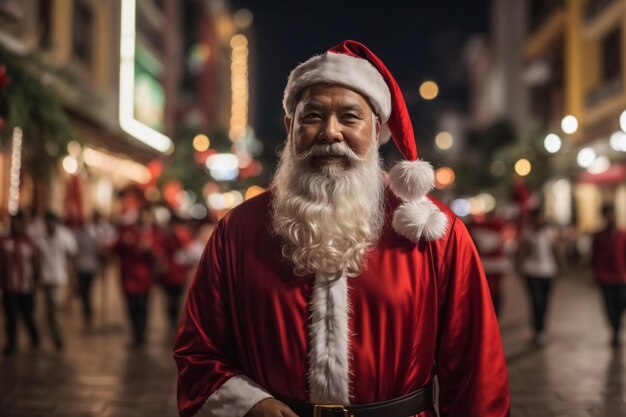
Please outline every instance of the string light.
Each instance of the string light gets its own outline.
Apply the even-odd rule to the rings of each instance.
[[[19,209],[19,198],[20,176],[21,165],[22,145],[22,139],[23,133],[21,128],[17,127],[13,128],[12,143],[12,152],[11,157],[10,178],[9,197],[8,206],[8,211],[10,215],[15,215]]]

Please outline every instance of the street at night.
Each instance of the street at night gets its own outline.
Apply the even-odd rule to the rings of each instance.
[[[626,0],[489,0],[420,2],[199,0],[0,0],[0,417],[626,417]]]
[[[42,347],[36,352],[28,348],[26,338],[21,339],[22,351],[14,357],[0,359],[0,415],[15,417],[109,416],[146,417],[172,417],[176,415],[175,394],[176,369],[171,353],[171,340],[163,320],[161,294],[155,293],[152,308],[154,321],[150,324],[150,347],[143,350],[129,348],[116,286],[110,283],[112,299],[105,312],[105,325],[98,324],[88,335],[82,330],[78,318],[78,306],[74,305],[66,311],[68,345],[66,351],[58,353],[44,336]],[[538,348],[531,344],[527,313],[528,308],[521,281],[517,276],[506,277],[504,306],[501,327],[510,380],[512,402],[511,417],[613,417],[626,416],[626,352],[610,347],[610,337],[605,318],[602,313],[598,288],[589,284],[589,272],[584,268],[579,268],[562,277],[556,285],[549,321],[550,336],[546,346]],[[95,322],[100,322],[100,312]]]

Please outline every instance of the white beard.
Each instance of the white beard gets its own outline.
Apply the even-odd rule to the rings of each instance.
[[[367,253],[379,238],[384,221],[384,213],[382,165],[377,152],[377,144],[374,136],[365,157],[359,157],[343,142],[330,145],[315,145],[303,154],[295,155],[293,143],[288,138],[287,145],[280,158],[273,184],[274,188],[272,226],[274,232],[284,240],[282,251],[285,257],[293,262],[295,275],[302,276],[312,273],[320,273],[329,279],[336,279],[342,276],[358,276],[362,271]],[[346,155],[350,161],[348,168],[327,165],[320,169],[311,168],[310,161],[312,156],[321,154]]]

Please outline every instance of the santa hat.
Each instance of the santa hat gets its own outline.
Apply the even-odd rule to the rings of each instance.
[[[381,133],[381,141],[387,141],[389,133],[405,160],[397,163],[389,172],[390,189],[404,202],[395,211],[392,225],[396,232],[415,243],[422,238],[433,241],[444,235],[447,225],[447,218],[427,196],[434,186],[434,172],[430,163],[419,159],[411,121],[400,87],[382,61],[364,45],[355,41],[347,40],[332,48],[322,55],[315,56],[296,67],[290,74],[283,98],[283,106],[286,114],[292,114],[298,94],[306,87],[320,83],[338,84],[350,87],[369,99],[382,124]]]

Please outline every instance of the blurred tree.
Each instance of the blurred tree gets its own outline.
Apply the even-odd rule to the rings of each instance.
[[[8,82],[4,89],[0,90],[0,117],[4,118],[4,125],[0,131],[0,139],[3,145],[9,140],[14,127],[22,128],[24,138],[22,156],[24,165],[31,176],[36,180],[48,178],[52,168],[58,159],[65,154],[65,146],[72,136],[72,131],[65,112],[50,90],[26,70],[24,59],[0,47],[0,63],[5,69]]]
[[[491,165],[493,161],[498,159],[501,151],[515,145],[517,134],[509,120],[501,119],[482,129],[470,130],[467,134],[467,145],[463,153],[463,158],[456,164],[456,181],[453,189],[459,194],[473,194],[483,191],[491,192],[497,197],[503,197],[501,189],[510,185],[509,181],[503,184],[503,177],[494,175],[491,170]]]

